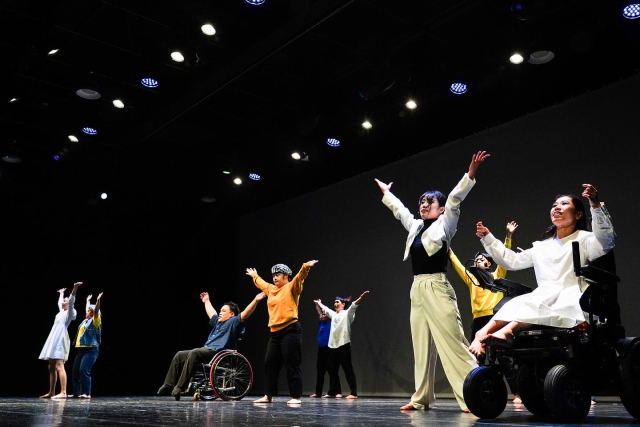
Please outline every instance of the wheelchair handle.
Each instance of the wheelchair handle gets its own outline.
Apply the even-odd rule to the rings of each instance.
[[[580,255],[579,242],[575,241],[573,243],[572,241],[573,260],[574,272],[577,277],[583,276],[582,275],[581,268]]]
[[[598,282],[602,284],[607,283],[616,283],[620,282],[620,277],[605,270],[590,265],[580,266],[580,256],[579,243],[575,241],[572,244],[573,256],[574,272],[577,277],[583,277],[589,281]]]

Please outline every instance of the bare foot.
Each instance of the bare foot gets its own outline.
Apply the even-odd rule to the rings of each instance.
[[[470,413],[471,411],[467,408],[462,411],[465,413]]]
[[[478,358],[483,357],[485,352],[485,346],[480,340],[476,338],[469,346],[469,350],[472,354]]]
[[[41,398],[51,398],[51,393],[48,393],[46,394],[38,397]]]
[[[519,395],[517,394],[515,394],[512,403],[515,404],[522,404],[522,401]]]
[[[297,398],[291,398],[287,403],[287,405],[300,405],[301,403],[301,399]]]
[[[342,398],[343,396],[343,395],[339,393],[335,395],[335,398]]]
[[[272,403],[273,401],[273,399],[272,398],[265,395],[265,396],[259,399],[253,401],[255,402],[252,403]]]
[[[513,346],[514,336],[512,332],[505,332],[497,331],[486,336],[480,339],[480,342],[490,346],[499,345],[507,348]]]
[[[416,410],[416,409],[411,402],[401,407],[400,410]]]
[[[67,397],[66,393],[60,393],[56,395],[51,397],[51,399],[66,399]]]
[[[308,397],[313,398],[319,398],[320,396],[314,393],[315,394],[313,394]]]
[[[82,394],[78,396],[78,398],[83,399],[91,399],[91,396],[90,395]]]
[[[351,394],[347,396],[346,399],[356,399],[359,397],[356,395],[351,395]]]
[[[321,397],[323,398],[334,398],[337,396],[328,395],[330,394],[326,394]]]

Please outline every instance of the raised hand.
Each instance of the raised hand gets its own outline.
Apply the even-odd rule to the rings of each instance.
[[[92,294],[88,295],[86,299],[88,303],[91,299],[92,297]]]
[[[255,268],[247,268],[245,273],[253,278],[257,277],[257,272]]]
[[[584,190],[582,194],[582,196],[588,199],[591,207],[594,208],[600,207],[600,202],[598,196],[598,191],[590,184],[583,184]]]
[[[468,175],[470,179],[473,179],[476,173],[478,168],[483,161],[487,158],[490,157],[490,154],[487,154],[486,151],[478,151],[478,153],[473,155],[472,158],[471,163],[469,167]]]
[[[391,186],[392,186],[393,182],[391,182],[388,184],[386,184],[382,182],[375,178],[374,179],[377,183],[383,194],[390,190]]]
[[[98,296],[96,300],[96,303],[100,300],[103,294],[103,292],[101,292]]]
[[[510,238],[512,237],[514,231],[517,229],[518,225],[515,221],[511,221],[510,223],[507,223],[506,229],[507,237]]]
[[[487,236],[490,232],[488,228],[487,228],[483,225],[482,221],[481,221],[477,223],[476,228],[476,234],[479,238],[483,238]]]
[[[309,265],[309,267],[313,267],[317,262],[318,264],[318,260],[310,260],[312,261],[308,261],[305,263]]]
[[[200,298],[203,303],[205,303],[210,300],[209,295],[207,292],[204,292],[200,294]]]
[[[256,296],[254,299],[256,301],[260,301],[266,297],[266,294],[263,292],[262,292],[257,295]]]
[[[318,300],[313,300],[314,303],[319,304],[321,303],[321,299],[316,299]]]
[[[369,296],[367,295],[371,292],[370,291],[366,291],[364,292],[363,292],[359,298],[361,300],[367,296]]]
[[[56,292],[60,293],[64,293],[66,290],[66,288],[62,288],[56,291]]]

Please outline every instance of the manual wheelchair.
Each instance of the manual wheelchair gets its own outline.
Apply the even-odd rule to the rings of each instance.
[[[585,279],[589,286],[580,299],[581,309],[588,314],[588,321],[569,329],[539,326],[517,333],[512,347],[490,346],[486,348],[485,365],[472,370],[466,377],[463,387],[463,395],[470,412],[482,419],[496,418],[504,411],[507,401],[507,392],[504,379],[515,380],[524,406],[531,414],[563,422],[580,422],[589,413],[592,395],[619,395],[626,410],[636,419],[640,420],[640,338],[628,338],[621,323],[617,294],[617,285],[620,277],[594,265],[580,266],[579,243],[573,242],[574,274]],[[486,277],[471,270],[483,287],[492,288]],[[596,261],[614,266],[613,252]]]

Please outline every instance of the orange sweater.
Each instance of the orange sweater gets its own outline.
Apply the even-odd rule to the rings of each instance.
[[[275,332],[288,326],[298,320],[298,309],[299,297],[303,288],[303,284],[311,267],[305,262],[299,272],[291,281],[286,284],[279,287],[265,281],[259,276],[254,277],[254,284],[267,295],[267,303],[269,315],[269,325],[271,332]]]

